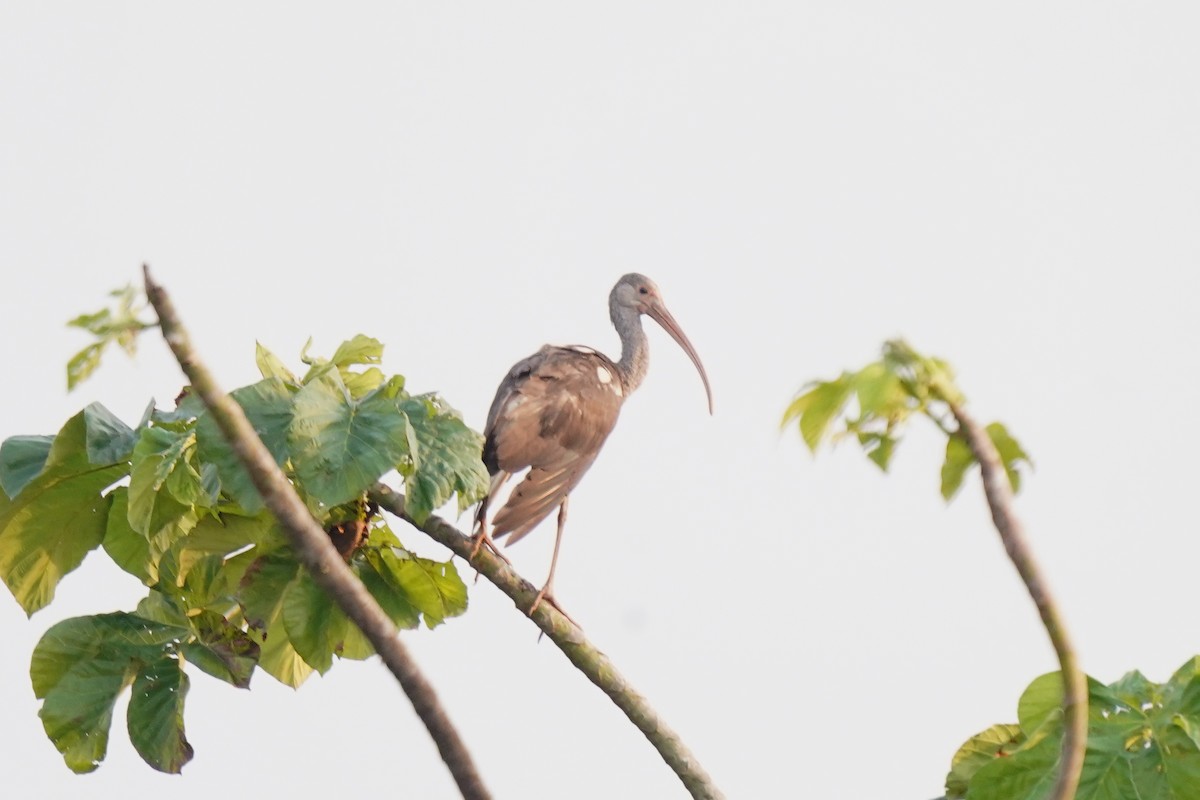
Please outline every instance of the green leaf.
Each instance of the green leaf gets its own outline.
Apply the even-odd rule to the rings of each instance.
[[[418,525],[423,523],[433,511],[448,501],[457,493],[460,512],[484,497],[488,491],[489,477],[482,463],[482,437],[463,423],[456,413],[442,407],[432,397],[416,397],[400,401],[399,406],[409,419],[417,441],[416,469],[406,475],[405,510]]]
[[[137,434],[100,404],[92,403],[83,410],[87,458],[93,465],[107,465],[127,461]],[[11,437],[0,444],[0,488],[13,499],[44,467],[55,437],[40,435]]]
[[[997,758],[1008,756],[1025,739],[1019,725],[1001,724],[992,727],[972,737],[959,748],[952,760],[951,770],[946,779],[946,787],[947,795],[952,798],[963,798],[966,794],[969,782],[980,768]]]
[[[144,760],[158,771],[178,774],[195,753],[184,735],[183,708],[190,683],[176,656],[168,654],[142,667],[134,680],[127,712],[127,721],[131,742]]]
[[[261,374],[264,379],[278,379],[290,384],[298,384],[295,376],[278,357],[259,342],[256,342],[256,364]]]
[[[304,386],[295,397],[295,414],[288,438],[295,472],[307,494],[330,507],[350,501],[372,485],[384,474],[411,457],[411,429],[409,421],[383,387],[357,401],[351,397],[337,374],[331,372]]]
[[[232,391],[231,396],[242,408],[251,424],[278,464],[283,465],[289,457],[287,437],[293,418],[293,397],[286,383],[278,377],[271,377],[254,384]],[[262,501],[247,472],[210,415],[206,411],[197,418],[196,429],[199,459],[216,465],[222,491],[247,512],[253,514],[264,508]]]
[[[886,362],[878,361],[868,365],[853,376],[853,386],[858,400],[860,417],[864,419],[875,417],[887,419],[895,415],[907,412],[910,400],[897,375],[887,368]]]
[[[312,344],[311,337],[301,352],[301,361],[311,366],[302,380],[302,384],[310,384],[333,372],[337,372],[345,384],[355,384],[354,389],[366,388],[354,377],[360,374],[350,368],[354,366],[379,364],[382,356],[383,345],[376,339],[359,334],[339,346],[330,361],[319,357],[309,357],[308,351]],[[352,396],[358,397],[357,392],[351,391]]]
[[[176,469],[186,469],[185,450],[194,442],[194,433],[190,431],[178,431],[158,426],[143,428],[133,452],[133,464],[129,486],[128,515],[131,526],[138,532],[148,536],[183,516],[191,503],[183,502],[162,489]]]
[[[149,620],[183,628],[188,628],[191,624],[178,598],[152,588],[138,604],[135,611],[135,615]]]
[[[986,430],[996,449],[1004,466],[1014,493],[1020,491],[1021,475],[1017,468],[1023,461],[1028,467],[1032,463],[1028,455],[1000,422],[994,422],[987,426]]]
[[[50,451],[54,437],[42,435],[22,435],[9,438],[0,443],[0,487],[10,499],[16,497],[22,489],[42,471]]]
[[[283,591],[282,618],[288,637],[296,651],[310,667],[323,674],[332,666],[333,655],[341,653],[352,623],[321,587],[317,586],[306,573],[302,574]]]
[[[22,489],[14,500],[0,494],[0,576],[26,612],[32,614],[49,603],[62,576],[78,567],[87,553],[99,545],[104,537],[110,501],[100,493],[127,473],[124,465],[98,466],[90,463],[87,456],[85,412],[81,412],[69,420],[55,438],[42,471]]]
[[[368,592],[372,595],[395,625],[401,629],[411,629],[417,627],[420,621],[420,612],[411,603],[406,592],[400,588],[395,581],[389,581],[377,571],[376,563],[369,559],[361,564],[356,562],[355,570]]]
[[[941,470],[941,494],[946,502],[951,501],[961,488],[967,470],[972,466],[977,463],[972,452],[963,437],[957,434],[953,434],[947,437],[947,442],[944,461]]]
[[[243,577],[239,597],[247,620],[261,636],[261,650],[259,666],[279,681],[294,688],[302,684],[313,671],[293,647],[283,623],[282,614],[283,597],[288,587],[299,576],[300,566],[288,552],[281,551],[255,558]]]
[[[857,435],[860,443],[868,457],[872,461],[885,472],[887,471],[897,443],[896,439],[888,434],[871,431],[860,431]]]
[[[379,340],[358,333],[351,339],[340,344],[329,362],[341,368],[356,365],[380,364],[382,358],[383,350],[383,345]]]
[[[353,398],[360,398],[375,390],[385,383],[385,377],[382,371],[375,367],[372,367],[360,373],[347,370],[342,372],[342,378],[347,390]]]
[[[62,755],[68,768],[77,773],[92,772],[105,757],[113,710],[117,697],[129,681],[127,661],[93,659],[76,664],[74,669],[60,678],[53,687],[56,691],[47,694],[39,713],[46,733]]]
[[[261,652],[259,645],[241,628],[216,612],[205,611],[189,619],[199,639],[183,646],[183,654],[192,663],[210,675],[240,688],[249,688],[250,681]]]
[[[1171,698],[1176,698],[1191,684],[1193,679],[1200,675],[1200,656],[1195,656],[1186,662],[1175,672],[1164,686],[1164,693]]]
[[[262,546],[271,551],[283,544],[274,517],[264,512],[254,516],[246,516],[228,513],[217,516],[206,516],[184,537],[173,546],[177,567],[177,575],[180,580],[185,579],[195,564],[208,557],[216,556],[222,559],[237,551],[250,547],[259,547],[258,555],[263,555]]]
[[[146,537],[133,529],[128,520],[128,491],[126,487],[117,487],[110,495],[112,503],[102,544],[109,557],[124,571],[136,577],[149,587],[157,581],[157,570],[150,562],[150,544]]]
[[[188,635],[187,630],[122,613],[68,619],[53,626],[43,636],[34,650],[30,670],[35,695],[44,701],[39,714],[48,735],[62,754],[69,768],[77,772],[91,772],[105,756],[114,703],[124,687],[147,672],[147,667],[171,654],[177,642]],[[170,729],[150,708],[136,715],[137,724],[154,723],[160,732]],[[174,763],[159,763],[147,758],[148,763],[159,769],[170,768]],[[131,738],[142,737],[142,733],[131,730]],[[177,736],[182,737],[181,716]],[[136,720],[131,711],[131,726]]]
[[[138,439],[138,433],[127,425],[99,403],[92,403],[84,409],[87,434],[86,444],[88,460],[94,464],[113,464],[129,460]]]
[[[399,548],[382,547],[366,549],[366,558],[370,567],[392,587],[402,593],[406,602],[423,614],[427,627],[433,628],[442,623],[445,618],[461,614],[467,609],[467,591],[452,561],[440,562],[417,557]]]
[[[83,329],[97,335],[103,334],[106,331],[112,317],[112,311],[106,308],[94,313],[88,314],[81,314],[67,322],[67,327],[74,327]]]
[[[784,424],[798,417],[801,435],[811,451],[815,452],[832,421],[841,413],[849,399],[853,386],[852,376],[848,373],[844,373],[837,380],[818,382],[807,391],[799,395],[789,406],[785,413]]]
[[[100,364],[103,351],[108,341],[101,341],[86,346],[69,359],[67,366],[67,387],[69,392],[93,374]]]

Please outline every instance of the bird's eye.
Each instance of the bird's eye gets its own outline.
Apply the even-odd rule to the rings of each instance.
[[[648,288],[644,286],[640,286],[642,287],[639,287],[639,293],[642,295],[647,295],[649,292]]]

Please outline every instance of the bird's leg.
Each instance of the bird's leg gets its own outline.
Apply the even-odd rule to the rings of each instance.
[[[511,473],[504,471],[499,471],[491,477],[488,494],[482,499],[476,517],[478,528],[473,537],[473,545],[468,559],[469,563],[474,561],[481,547],[486,544],[487,548],[495,555],[511,567],[512,561],[502,553],[498,546],[489,534],[487,528],[487,511],[491,501],[501,485],[511,477]],[[477,571],[476,580],[479,576]]]
[[[473,562],[482,546],[486,544],[487,548],[495,555],[511,567],[511,560],[501,552],[498,546],[487,531],[487,511],[490,499],[490,495],[483,499],[476,517],[478,528],[473,537],[473,545],[468,558],[468,563]],[[478,579],[478,571],[475,578]]]
[[[553,597],[552,588],[564,528],[567,515],[568,495],[561,503],[559,510],[556,537],[549,574],[544,585],[537,595],[529,611],[530,616],[535,612],[543,600],[552,605],[561,613],[574,623],[574,620],[570,618]]]

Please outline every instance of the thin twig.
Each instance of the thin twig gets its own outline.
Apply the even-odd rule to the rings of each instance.
[[[410,699],[418,716],[427,728],[464,798],[471,800],[490,800],[491,796],[482,781],[470,755],[433,690],[399,638],[396,627],[340,557],[329,538],[312,517],[236,402],[218,388],[216,381],[193,350],[188,335],[164,289],[152,281],[148,267],[144,267],[145,291],[159,318],[163,335],[191,384],[250,475],[266,506],[278,518],[300,561],[307,567],[313,579],[362,631]]]
[[[643,697],[635,691],[607,657],[586,639],[582,630],[549,603],[542,603],[531,616],[532,621],[559,647],[567,658],[612,700],[647,738],[696,800],[720,800],[724,795],[680,738],[659,716]],[[403,495],[380,482],[370,491],[370,499],[388,512],[404,519],[466,560],[486,578],[512,599],[517,608],[526,614],[538,593],[538,589],[519,575],[495,555],[483,547],[472,561],[473,541],[451,524],[432,515],[421,526],[405,514]]]
[[[950,402],[949,406],[970,449],[980,464],[984,490],[994,523],[1008,553],[1036,606],[1060,663],[1063,680],[1064,733],[1057,779],[1049,800],[1071,800],[1075,797],[1086,751],[1088,700],[1086,677],[1080,668],[1063,620],[1024,535],[1023,526],[1012,508],[1013,494],[1006,471],[997,450],[984,428],[959,405]]]

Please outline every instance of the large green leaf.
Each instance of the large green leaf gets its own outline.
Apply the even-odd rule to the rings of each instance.
[[[12,499],[0,494],[0,576],[26,612],[32,614],[49,603],[62,576],[78,567],[87,553],[99,545],[104,536],[110,501],[100,493],[127,473],[125,464],[96,465],[89,462],[87,454],[87,425],[84,411],[70,419],[55,438],[42,471]]]
[[[282,608],[282,618],[288,637],[296,651],[310,667],[323,674],[332,666],[333,655],[341,655],[353,625],[343,612],[320,586],[316,585],[305,571],[288,586],[284,593]]]
[[[129,460],[138,438],[138,433],[127,425],[99,403],[92,403],[84,409],[87,434],[87,449],[88,459],[94,464],[110,464]]]
[[[187,685],[173,656],[179,643],[188,637],[188,630],[123,613],[69,619],[50,627],[33,652],[30,673],[35,695],[44,701],[40,713],[47,733],[74,772],[92,772],[105,756],[114,703],[122,689],[132,681],[141,688],[130,701],[129,721],[131,737],[141,756],[155,769],[176,773],[191,755],[182,730],[182,695]],[[175,676],[163,662],[169,658],[174,664]],[[175,701],[167,696],[177,694]]]
[[[194,752],[184,733],[183,712],[185,699],[190,683],[182,668],[178,657],[173,654],[167,654],[141,667],[133,683],[127,713],[128,728],[132,744],[146,762],[162,772],[179,773],[184,765],[191,760]]]
[[[414,435],[407,417],[398,410],[393,385],[387,384],[358,400],[353,399],[336,372],[329,372],[303,387],[295,397],[295,414],[288,437],[295,473],[307,494],[327,506],[335,506],[354,499],[376,482],[381,476],[412,458]]]
[[[286,382],[278,377],[270,377],[249,386],[234,390],[230,395],[241,407],[260,438],[279,465],[283,465],[289,457],[287,438],[293,415],[293,398]],[[196,428],[200,460],[215,465],[223,493],[252,515],[263,508],[262,500],[245,469],[226,441],[217,424],[208,413],[204,412],[198,417]]]
[[[42,471],[54,440],[54,436],[38,435],[9,437],[0,444],[0,487],[9,498],[13,498]]]
[[[239,597],[247,620],[261,639],[259,666],[285,685],[297,687],[309,677],[313,670],[296,651],[289,638],[282,619],[283,598],[288,586],[299,576],[300,566],[288,551],[280,551],[257,557],[250,553],[236,558],[252,560],[242,579]]]
[[[442,407],[437,399],[430,395],[401,400],[398,405],[411,422],[418,445],[416,469],[406,476],[405,510],[418,524],[422,524],[430,514],[457,493],[460,512],[481,499],[488,492],[489,478],[482,462],[482,437],[467,426],[455,412]]]
[[[407,603],[422,613],[427,627],[432,628],[443,622],[446,618],[461,614],[467,609],[467,590],[452,561],[440,562],[418,557],[399,548],[389,547],[375,547],[366,549],[366,560],[377,575],[402,594]]]
[[[366,588],[397,627],[401,629],[416,628],[420,621],[420,611],[412,605],[406,592],[399,587],[395,581],[390,581],[378,572],[375,560],[366,560],[356,564],[356,572]]]
[[[136,577],[149,587],[157,581],[157,568],[151,563],[150,552],[150,544],[146,537],[133,529],[128,520],[128,487],[117,487],[110,495],[112,503],[102,544],[106,553],[123,570]]]

